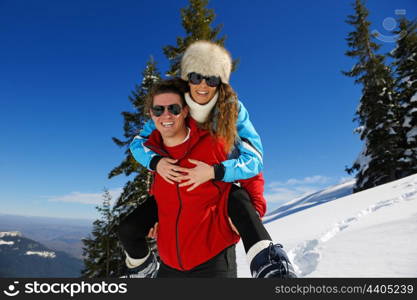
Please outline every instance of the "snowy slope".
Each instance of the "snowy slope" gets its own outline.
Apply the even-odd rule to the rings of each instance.
[[[265,225],[275,242],[282,243],[289,255],[300,277],[417,277],[417,174],[369,190],[335,199],[339,195],[349,194],[353,183],[349,182],[285,204],[264,218]],[[251,277],[241,241],[237,247],[238,277]]]

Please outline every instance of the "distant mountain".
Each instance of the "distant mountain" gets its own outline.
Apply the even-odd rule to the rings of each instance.
[[[26,237],[37,241],[49,248],[54,250],[66,252],[76,258],[82,259],[82,244],[81,239],[87,237],[91,231],[93,220],[79,219],[70,219],[43,217],[23,216],[0,214],[0,231],[19,231]]]
[[[14,231],[9,232],[0,232],[0,277],[80,277],[80,272],[83,267],[82,261],[60,251],[53,251],[38,242],[25,237],[20,232]]]

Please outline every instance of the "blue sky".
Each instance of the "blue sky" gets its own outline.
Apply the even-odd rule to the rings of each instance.
[[[163,46],[175,43],[176,36],[185,36],[180,21],[179,9],[187,5],[188,1],[109,1],[24,1],[0,0],[0,213],[79,218],[96,218],[94,206],[100,201],[103,188],[107,186],[116,196],[128,178],[121,176],[108,180],[107,173],[123,159],[124,151],[113,144],[111,137],[122,137],[123,120],[120,112],[132,110],[128,97],[134,86],[141,81],[141,73],[149,56],[153,55],[162,74],[169,68],[162,51]],[[227,35],[226,48],[241,62],[236,72],[232,74],[231,83],[249,112],[253,123],[261,136],[265,152],[264,165],[267,199],[272,210],[280,202],[339,182],[348,177],[343,168],[353,162],[361,148],[360,138],[352,133],[356,124],[352,122],[360,94],[360,87],[354,85],[353,79],[342,76],[340,70],[349,70],[355,61],[343,55],[347,48],[345,37],[352,28],[344,22],[353,11],[353,0],[283,1],[261,1],[254,5],[252,1],[229,1],[211,0],[209,6],[218,14],[214,24],[224,24],[222,34]],[[405,9],[408,19],[417,18],[417,4],[415,0],[382,1],[367,0],[372,28],[387,36],[393,35],[388,26],[398,9]],[[393,43],[382,42],[382,53],[391,50]]]

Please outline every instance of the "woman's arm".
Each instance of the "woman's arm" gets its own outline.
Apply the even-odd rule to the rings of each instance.
[[[263,152],[260,138],[249,119],[249,115],[246,109],[240,101],[239,104],[239,111],[237,123],[237,128],[239,140],[234,150],[227,160],[219,164],[212,166],[200,161],[190,160],[196,167],[188,170],[179,168],[180,171],[188,174],[180,176],[177,179],[186,181],[179,185],[180,187],[192,185],[187,191],[191,191],[203,183],[212,179],[227,182],[231,182],[251,178],[257,175],[262,171],[263,165]]]
[[[237,123],[237,127],[238,135],[240,140],[237,144],[235,151],[230,155],[229,159],[223,162],[222,163],[219,169],[216,173],[216,179],[228,182],[233,182],[242,179],[247,179],[257,175],[262,171],[263,165],[263,150],[261,140],[249,118],[249,114],[243,104],[239,100],[239,111]]]
[[[162,157],[157,154],[153,151],[143,145],[148,139],[152,131],[156,129],[154,122],[150,118],[144,125],[142,129],[139,134],[133,140],[130,145],[130,150],[132,154],[136,161],[140,163],[141,165],[149,170],[154,171],[156,170],[156,164]]]

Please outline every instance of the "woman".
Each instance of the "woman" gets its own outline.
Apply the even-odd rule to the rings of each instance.
[[[200,161],[189,160],[197,166],[190,169],[182,168],[176,165],[177,161],[168,157],[162,157],[144,146],[147,138],[155,128],[153,122],[147,122],[139,136],[135,138],[130,147],[132,154],[137,161],[149,169],[156,172],[169,183],[178,182],[180,187],[189,186],[188,191],[191,191],[209,180],[220,180],[226,182],[234,182],[240,180],[242,188],[234,185],[229,195],[228,206],[229,215],[233,224],[241,236],[248,259],[253,277],[296,277],[288,258],[280,245],[273,245],[272,240],[259,218],[264,215],[266,208],[266,203],[263,197],[263,178],[260,172],[262,168],[262,147],[260,138],[249,120],[248,114],[242,103],[238,101],[235,93],[229,84],[229,80],[232,67],[232,59],[227,50],[216,44],[206,41],[197,41],[189,46],[185,52],[181,62],[181,78],[188,82],[190,92],[185,94],[185,99],[189,107],[191,116],[198,123],[200,128],[208,130],[211,134],[224,140],[226,153],[231,153],[228,160],[212,166]],[[137,216],[134,211],[121,226],[121,242],[125,245],[131,235],[131,228],[134,224]],[[127,260],[131,258],[127,248]],[[250,189],[250,195],[245,191]]]

